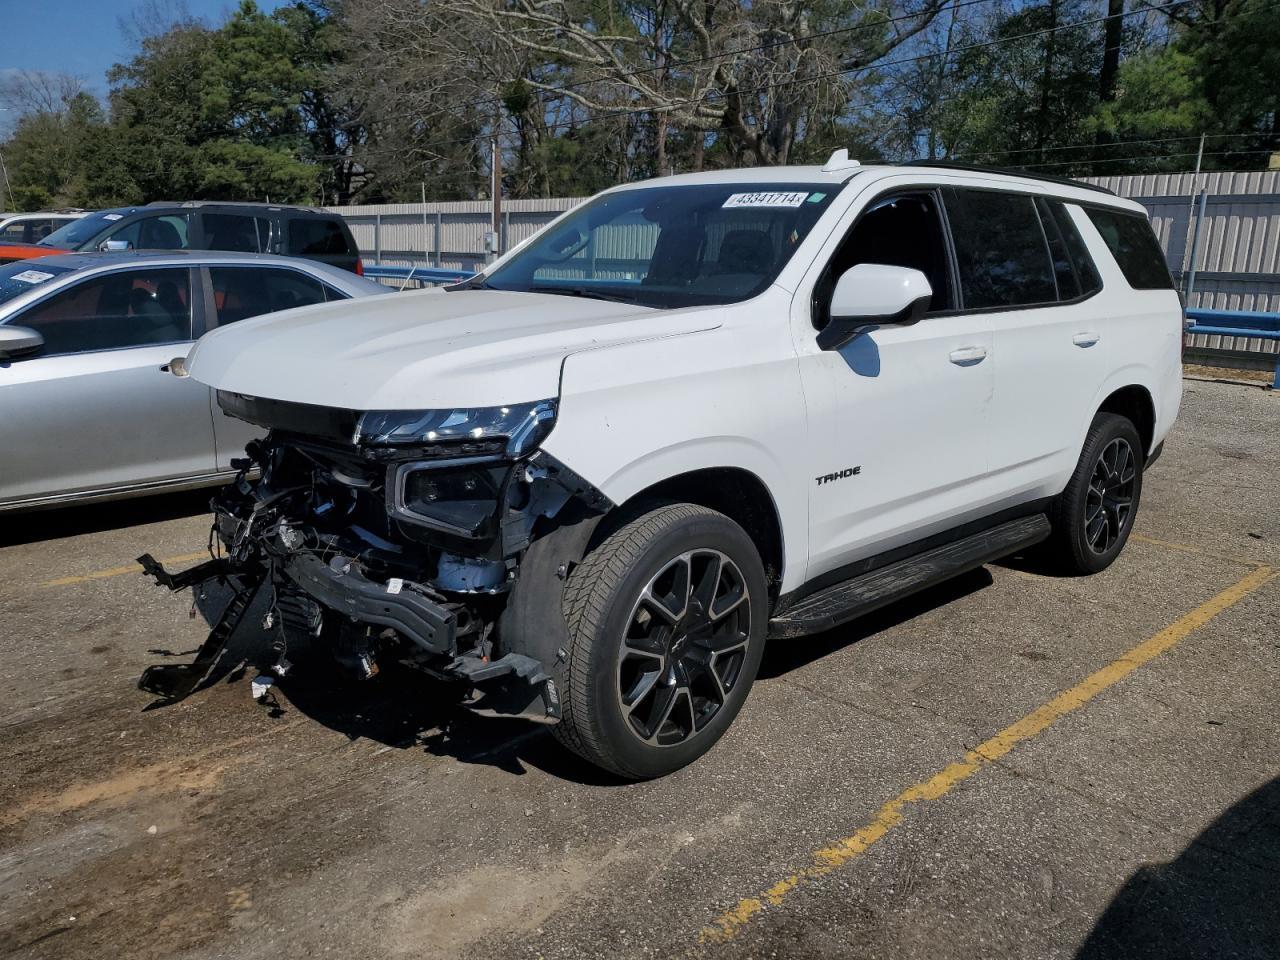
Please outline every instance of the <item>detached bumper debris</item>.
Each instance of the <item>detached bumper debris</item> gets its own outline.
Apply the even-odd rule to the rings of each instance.
[[[250,444],[236,481],[219,492],[211,503],[220,555],[183,572],[170,572],[148,553],[138,559],[145,573],[170,590],[196,589],[214,581],[231,590],[231,599],[191,664],[150,666],[139,680],[140,688],[173,703],[206,684],[256,595],[267,596],[259,675],[250,686],[254,700],[266,701],[289,668],[288,651],[304,645],[321,648],[359,678],[370,679],[387,666],[407,667],[473,691],[468,701],[476,711],[556,722],[562,712],[553,672],[565,643],[512,597],[536,594],[557,610],[564,570],[576,559],[571,553],[553,556],[539,540],[563,526],[556,518],[567,505],[566,515],[599,517],[609,502],[552,458],[538,455],[514,462],[493,456],[442,459],[439,469],[424,459],[430,451],[396,451],[351,445],[350,438],[298,436],[311,411],[289,410],[291,431]],[[424,503],[422,516],[407,512],[401,502],[407,485]],[[241,397],[237,402],[254,414],[253,401]],[[405,480],[409,466],[426,476]]]
[[[224,558],[213,559],[181,573],[171,574],[148,553],[137,558],[147,575],[154,577],[159,584],[175,591],[217,580],[227,583],[233,590],[232,599],[198,651],[195,660],[189,664],[158,664],[146,668],[138,682],[139,688],[172,703],[185,698],[205,680],[225,648],[230,637],[243,619],[259,583],[247,583],[231,574],[228,563]]]

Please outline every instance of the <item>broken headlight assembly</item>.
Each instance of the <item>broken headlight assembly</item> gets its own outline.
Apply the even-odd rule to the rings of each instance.
[[[506,468],[483,465],[447,467],[428,460],[394,465],[390,470],[388,508],[391,514],[399,519],[432,527],[444,532],[477,539],[492,536],[496,522],[496,514]]]
[[[491,407],[444,409],[415,411],[368,411],[360,416],[356,430],[356,442],[370,445],[417,446],[428,444],[439,447],[445,457],[503,456],[515,459],[533,451],[543,441],[554,425],[556,414],[556,400],[549,399],[534,402]]]
[[[432,455],[394,464],[388,470],[388,512],[398,519],[473,539],[489,538],[495,533],[497,511],[509,461],[518,460],[535,451],[554,425],[556,410],[554,399],[498,407],[419,411],[374,411],[362,414],[357,428],[359,443],[430,450]]]

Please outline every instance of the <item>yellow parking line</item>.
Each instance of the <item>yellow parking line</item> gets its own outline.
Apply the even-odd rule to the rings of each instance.
[[[135,563],[130,565],[101,570],[82,575],[64,577],[45,582],[42,586],[51,587],[72,585],[134,573],[142,572],[142,568],[139,564]],[[159,562],[167,564],[185,563],[209,557],[207,549],[197,552],[164,558]]]
[[[743,899],[701,931],[699,943],[703,945],[722,943],[733,939],[750,920],[769,906],[778,906],[800,884],[826,875],[854,859],[902,823],[911,805],[940,798],[990,763],[1001,759],[1020,743],[1032,739],[1146,663],[1165,652],[1225,610],[1259,589],[1276,574],[1270,567],[1259,567],[1231,586],[1080,682],[985,741],[932,777],[909,788],[884,804],[870,821],[854,833],[814,853],[811,864],[786,877],[755,897]]]

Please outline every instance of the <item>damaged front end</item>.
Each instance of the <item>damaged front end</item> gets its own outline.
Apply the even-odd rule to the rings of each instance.
[[[290,648],[318,642],[343,664],[366,678],[391,661],[473,687],[481,694],[478,707],[553,721],[561,715],[554,670],[563,653],[560,592],[564,577],[581,555],[591,530],[611,504],[601,493],[538,447],[555,422],[555,400],[490,408],[420,411],[352,411],[218,392],[224,412],[268,429],[267,438],[250,444],[238,478],[213,498],[214,534],[221,548],[218,558],[173,576],[148,555],[140,558],[146,572],[174,591],[216,579],[231,585],[233,598],[192,665],[150,667],[139,686],[171,701],[187,695],[204,680],[259,588],[269,585],[271,602],[264,624],[271,628],[270,672],[287,673]]]

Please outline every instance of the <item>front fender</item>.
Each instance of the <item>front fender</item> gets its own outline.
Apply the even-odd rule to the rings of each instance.
[[[647,341],[573,354],[564,363],[558,420],[544,447],[619,505],[659,482],[702,469],[734,467],[755,475],[765,485],[778,511],[783,542],[782,590],[789,590],[803,581],[807,550],[807,486],[802,475],[807,429],[797,364],[783,324],[730,325],[685,336]]]

